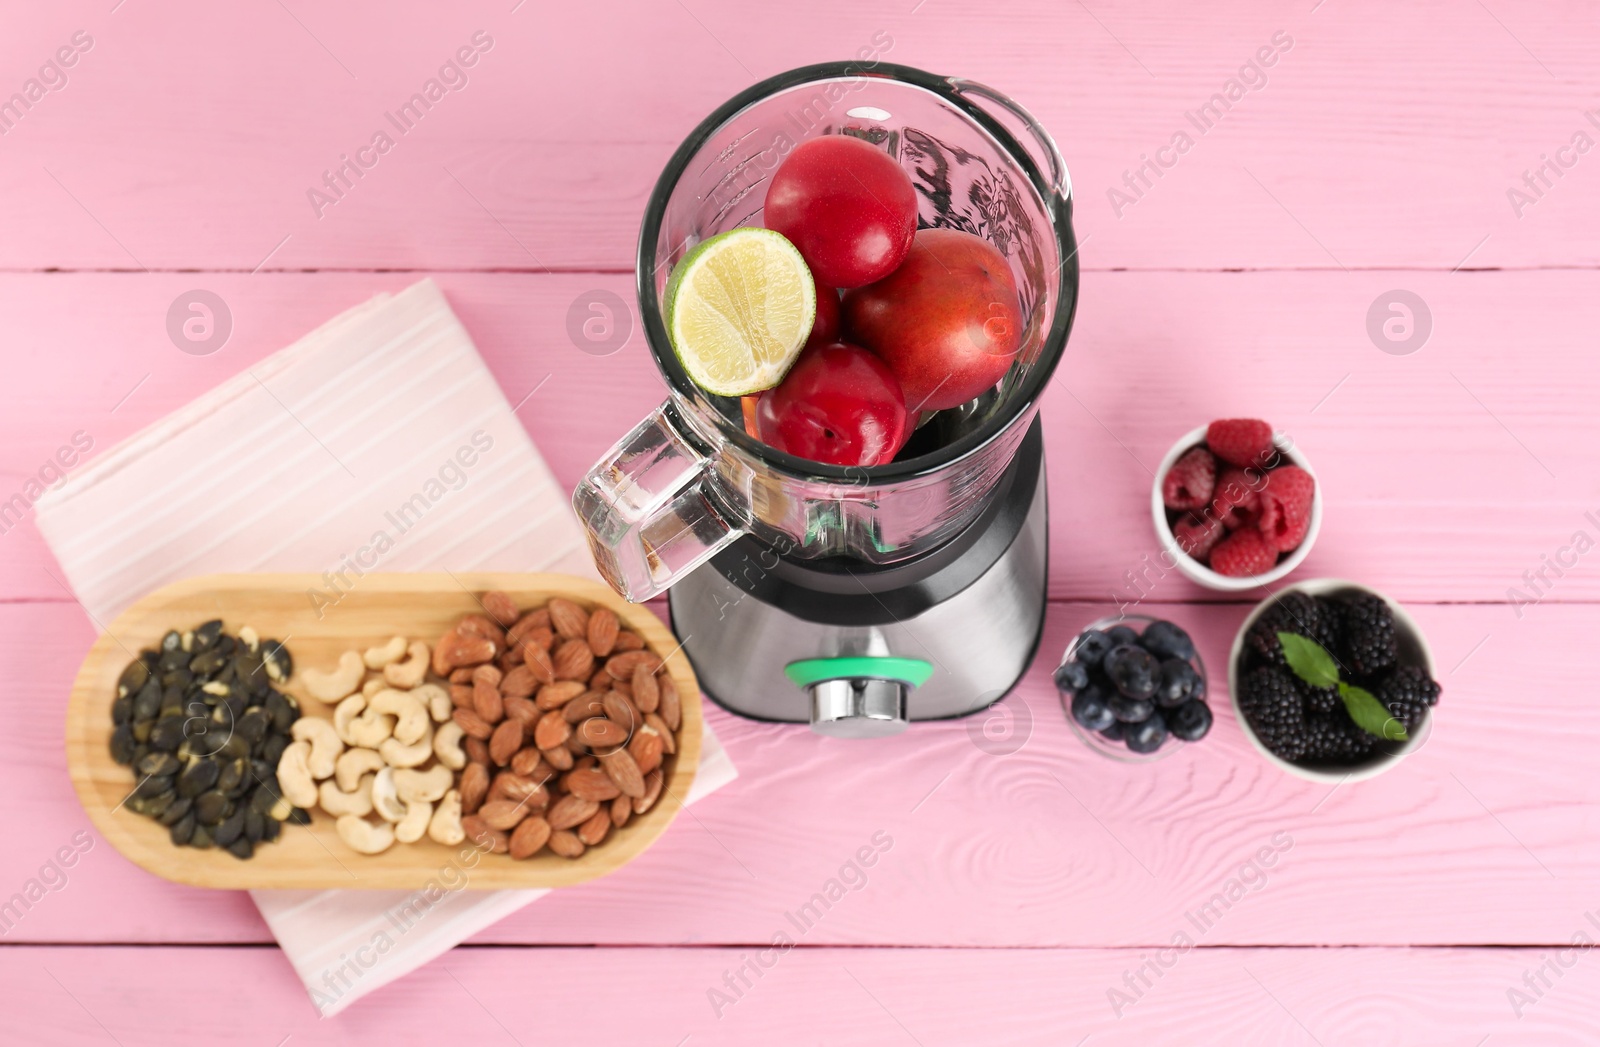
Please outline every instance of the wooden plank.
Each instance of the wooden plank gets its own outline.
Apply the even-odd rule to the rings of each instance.
[[[336,1019],[322,1021],[279,954],[266,948],[0,948],[0,995],[16,1042],[99,1045],[113,1039],[124,1047],[237,1039],[244,1029],[257,1041],[312,1045],[470,1037],[487,1042],[549,1042],[743,1044],[798,1041],[865,1047],[920,1045],[1198,1044],[1265,1045],[1392,1043],[1590,1045],[1600,1034],[1592,1000],[1600,989],[1600,967],[1587,951],[1569,949],[1371,949],[1004,950],[771,949],[764,940],[741,949],[461,949],[361,1001]],[[1113,990],[1127,997],[1119,1016],[1107,996]]]
[[[1579,0],[1544,5],[1506,0],[1489,8],[1437,0],[1400,6],[1369,0],[1323,5],[1068,5],[1042,0],[1009,5],[1002,19],[982,0],[892,6],[821,0],[802,18],[722,0],[681,5],[464,3],[396,15],[375,0],[297,14],[279,4],[226,13],[196,0],[158,8],[77,2],[45,6],[13,4],[0,54],[6,97],[80,28],[94,38],[60,89],[47,92],[5,135],[0,177],[0,268],[484,268],[629,270],[644,201],[671,150],[711,109],[758,79],[804,63],[869,56],[989,82],[1029,107],[1060,142],[1074,176],[1085,264],[1093,268],[1595,266],[1598,158],[1572,151],[1576,133],[1599,139],[1594,62],[1600,27]],[[420,121],[403,134],[387,120],[481,28],[494,43]],[[395,142],[337,203],[320,209],[307,198],[327,173],[385,129]],[[1193,115],[1241,75],[1247,83],[1218,120]],[[1271,68],[1247,68],[1262,47],[1281,49]],[[1181,156],[1170,149],[1179,132],[1194,142]]]
[[[1600,427],[1591,406],[1600,396],[1600,360],[1591,350],[1590,305],[1600,291],[1594,272],[1534,273],[1091,273],[1085,278],[1082,307],[1065,359],[1043,399],[1051,499],[1051,594],[1058,598],[1176,601],[1212,598],[1161,564],[1148,510],[1149,473],[1175,438],[1216,416],[1266,416],[1296,440],[1320,474],[1328,499],[1326,522],[1301,576],[1351,576],[1411,600],[1540,600],[1600,600],[1600,574],[1571,548],[1575,531],[1600,539],[1600,494],[1588,480]],[[0,417],[0,502],[19,491],[79,432],[102,451],[355,303],[412,282],[410,274],[49,274],[0,276],[0,302],[16,354],[11,381],[24,391]],[[559,481],[569,490],[605,449],[664,396],[636,323],[619,352],[592,356],[569,332],[569,314],[586,317],[580,295],[596,289],[632,299],[626,275],[440,274],[440,283]],[[187,356],[168,337],[165,316],[175,297],[195,287],[213,289],[229,304],[234,328],[229,342],[212,356]],[[62,599],[65,593],[30,521],[0,534],[0,599]],[[1430,302],[1435,326],[1427,343],[1411,356],[1382,353],[1367,336],[1366,313],[1377,296],[1398,286]],[[1529,606],[1520,617],[1538,617],[1550,608]]]
[[[1068,729],[1047,674],[1072,633],[1106,605],[1053,604],[1038,661],[1019,692],[985,717],[919,725],[899,738],[855,745],[706,710],[742,776],[684,816],[647,855],[602,881],[557,892],[480,936],[491,943],[716,944],[762,941],[834,878],[883,832],[889,840],[860,890],[847,892],[807,940],[842,945],[1158,947],[1199,919],[1205,944],[1526,944],[1565,941],[1594,900],[1594,826],[1600,807],[1590,754],[1600,741],[1600,713],[1564,658],[1530,658],[1528,650],[1581,651],[1600,623],[1593,604],[1545,608],[1541,622],[1518,625],[1499,605],[1424,605],[1411,608],[1431,643],[1446,687],[1436,725],[1425,745],[1401,766],[1376,780],[1333,787],[1292,779],[1266,764],[1245,740],[1226,701],[1222,663],[1244,608],[1184,605],[1170,615],[1194,633],[1210,673],[1217,724],[1208,740],[1151,766],[1117,764],[1085,748]],[[7,637],[10,721],[0,740],[0,818],[0,887],[15,892],[87,823],[63,770],[62,699],[93,632],[71,605],[0,605],[0,634]],[[243,895],[178,887],[137,871],[96,836],[70,874],[70,888],[48,893],[5,933],[6,941],[265,941],[265,933]]]

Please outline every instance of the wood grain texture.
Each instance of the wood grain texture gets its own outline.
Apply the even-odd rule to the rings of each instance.
[[[1579,0],[1551,4],[1389,3],[1167,5],[1012,3],[1000,19],[983,0],[891,5],[818,0],[802,19],[725,0],[643,5],[616,0],[585,4],[473,2],[395,10],[374,0],[315,11],[273,4],[227,13],[198,1],[116,11],[89,0],[40,7],[13,0],[0,53],[6,95],[80,28],[95,38],[61,89],[49,92],[5,137],[0,177],[0,268],[200,268],[629,269],[643,203],[667,156],[699,120],[750,82],[805,63],[870,56],[990,83],[1028,107],[1057,138],[1074,176],[1085,264],[1093,268],[1530,267],[1597,264],[1600,155],[1575,156],[1569,146],[1597,106],[1599,26]],[[412,130],[402,134],[386,120],[480,28],[495,42]],[[1293,44],[1203,133],[1189,118],[1281,32]],[[385,128],[395,146],[319,216],[306,193]],[[1117,207],[1108,194],[1183,131],[1195,143],[1130,206]],[[1506,193],[1564,146],[1575,164],[1520,213]]]
[[[1600,608],[1566,607],[1540,624],[1516,623],[1503,605],[1421,605],[1410,608],[1432,644],[1446,690],[1427,743],[1395,770],[1371,781],[1329,787],[1292,779],[1264,762],[1243,736],[1225,699],[1223,662],[1244,608],[1177,607],[1171,617],[1194,633],[1210,673],[1217,723],[1209,739],[1149,767],[1116,764],[1083,747],[1068,728],[1047,674],[1074,630],[1108,610],[1104,605],[1056,604],[1051,608],[1039,659],[1018,693],[983,717],[917,725],[903,737],[856,745],[706,710],[742,776],[684,816],[650,852],[602,881],[557,892],[480,936],[481,941],[520,943],[709,944],[765,940],[881,831],[893,839],[864,890],[847,895],[808,936],[810,943],[1002,946],[1161,946],[1235,880],[1252,882],[1207,929],[1202,944],[1464,944],[1564,942],[1593,900],[1600,798],[1588,755],[1600,740],[1600,713],[1564,662],[1529,658],[1533,647],[1578,648],[1600,625]],[[59,705],[93,632],[70,605],[0,606],[2,633],[32,653],[26,673],[13,669],[13,721],[0,738],[0,792],[17,800],[0,807],[0,887],[17,891],[86,822],[61,763]],[[179,887],[136,870],[98,837],[72,874],[70,892],[49,895],[4,935],[6,941],[266,941],[265,931],[244,896]],[[1259,884],[1250,864],[1263,846],[1282,850]]]
[[[1055,598],[1171,602],[1219,598],[1162,566],[1148,507],[1150,474],[1174,439],[1216,416],[1259,415],[1286,431],[1314,464],[1329,500],[1322,535],[1296,577],[1339,576],[1371,583],[1403,600],[1506,601],[1510,589],[1550,603],[1600,599],[1600,573],[1589,555],[1553,574],[1546,565],[1582,530],[1600,540],[1600,486],[1594,478],[1594,447],[1600,440],[1600,357],[1590,351],[1600,273],[1563,271],[1538,273],[1090,273],[1066,358],[1043,398],[1051,513],[1051,593]],[[15,379],[29,394],[0,415],[0,503],[80,430],[102,451],[360,300],[412,282],[405,274],[20,274],[0,278],[0,306],[20,355]],[[630,278],[619,275],[440,274],[438,281],[560,483],[569,490],[607,447],[665,396],[636,324],[628,344],[610,356],[585,353],[568,333],[569,311],[582,293],[600,288],[630,299]],[[166,308],[178,294],[201,285],[229,301],[236,327],[230,343],[212,356],[179,353],[165,331]],[[1376,349],[1365,329],[1373,298],[1394,286],[1412,289],[1431,304],[1436,329],[1414,355],[1394,357]],[[66,595],[30,520],[0,535],[0,597],[61,600]],[[1528,620],[1549,614],[1549,606],[1526,606]]]
[[[628,603],[603,585],[580,578],[545,574],[365,574],[328,609],[306,598],[309,592],[327,593],[321,576],[288,574],[213,575],[174,583],[146,596],[118,616],[92,646],[74,680],[67,708],[66,747],[68,774],[97,832],[134,863],[163,878],[195,887],[231,889],[419,888],[471,857],[467,889],[564,887],[613,873],[658,841],[683,806],[670,798],[688,796],[698,764],[702,725],[698,687],[691,666],[672,633],[648,608]],[[666,759],[662,802],[574,861],[546,851],[523,861],[479,854],[473,843],[448,848],[427,837],[410,844],[397,844],[378,855],[360,855],[344,845],[334,831],[334,818],[318,809],[307,827],[286,826],[278,842],[258,848],[253,858],[243,862],[222,851],[174,847],[161,825],[124,807],[138,776],[110,758],[111,706],[123,668],[143,649],[158,649],[166,631],[190,629],[216,616],[231,633],[248,624],[263,638],[283,638],[296,664],[295,676],[281,690],[297,700],[303,715],[333,720],[333,708],[309,696],[302,673],[308,667],[330,670],[345,651],[362,651],[398,635],[432,644],[466,614],[483,614],[478,594],[490,590],[504,591],[526,612],[559,595],[589,609],[608,606],[664,660],[681,697],[683,718],[677,754]]]
[[[175,1042],[169,1015],[182,1012],[184,1042],[215,1043],[251,1036],[254,1042],[318,1045],[470,1039],[487,1043],[581,1042],[743,1045],[791,1040],[851,1047],[1004,1047],[1181,1044],[1199,1047],[1339,1047],[1537,1044],[1541,1047],[1589,1047],[1600,1035],[1593,1000],[1600,991],[1600,964],[1591,952],[1547,949],[1199,949],[1159,954],[1166,968],[1134,999],[1123,979],[1156,968],[1158,953],[1132,950],[883,950],[799,948],[777,953],[764,940],[743,948],[603,949],[463,948],[361,1001],[335,1021],[320,1020],[282,958],[274,950],[242,948],[0,948],[0,1000],[16,1042],[150,1047]],[[1549,984],[1534,998],[1523,978],[1543,965]],[[1132,998],[1118,1017],[1107,995],[1114,988]],[[1528,996],[1519,1016],[1507,994],[1514,988]],[[603,992],[630,1005],[597,1005]],[[736,981],[742,963],[749,988]]]

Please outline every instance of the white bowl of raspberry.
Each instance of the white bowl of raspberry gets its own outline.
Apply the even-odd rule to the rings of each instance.
[[[1321,486],[1309,462],[1287,435],[1273,432],[1267,423],[1251,419],[1225,419],[1189,431],[1172,446],[1156,471],[1151,493],[1152,520],[1164,555],[1185,577],[1208,589],[1230,592],[1248,591],[1284,578],[1304,562],[1321,530],[1324,500]],[[1225,440],[1235,443],[1221,454],[1212,444]]]
[[[1248,739],[1267,760],[1293,776],[1334,785],[1371,778],[1391,769],[1426,742],[1440,691],[1431,650],[1418,624],[1402,606],[1372,588],[1339,579],[1312,579],[1287,586],[1256,606],[1243,622],[1230,649],[1228,687],[1236,718]],[[1318,667],[1318,657],[1303,643],[1291,657],[1278,635],[1289,631],[1311,640],[1331,657]],[[1316,677],[1332,686],[1315,687],[1303,673]]]

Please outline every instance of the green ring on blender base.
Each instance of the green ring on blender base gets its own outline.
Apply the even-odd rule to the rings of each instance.
[[[933,673],[934,665],[919,659],[883,656],[844,656],[840,657],[806,659],[788,663],[783,672],[793,684],[802,689],[827,680],[855,678],[882,679],[897,681],[915,687],[925,683]]]

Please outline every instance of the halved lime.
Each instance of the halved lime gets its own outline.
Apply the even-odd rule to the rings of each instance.
[[[777,385],[789,371],[813,327],[816,306],[814,281],[800,253],[789,240],[775,231],[759,228],[735,228],[696,245],[675,267],[664,293],[665,322],[673,347],[692,381],[715,395],[738,396],[753,394]]]

